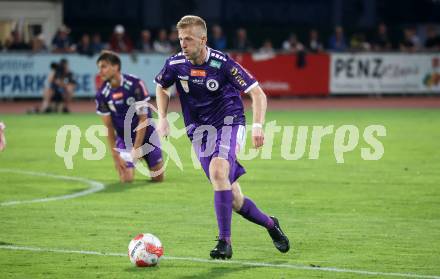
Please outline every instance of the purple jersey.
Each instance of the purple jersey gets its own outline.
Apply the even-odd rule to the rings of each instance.
[[[145,101],[149,101],[149,95],[142,81],[138,78],[134,76],[125,74],[121,74],[121,84],[116,88],[112,88],[109,81],[104,82],[103,84],[96,94],[96,98],[97,114],[104,115],[110,115],[112,120],[113,125],[116,131],[117,136],[124,138],[124,122],[126,114],[131,106],[137,102]],[[139,117],[135,114],[131,122],[132,139],[134,142],[135,136],[135,132],[133,132],[139,122]],[[147,113],[147,117],[151,119],[151,111],[144,108],[143,112],[137,112],[140,113]]]
[[[195,128],[201,125],[212,125],[219,130],[224,124],[225,118],[229,116],[233,116],[233,122],[227,124],[240,125],[245,125],[245,119],[243,105],[240,95],[241,91],[246,93],[259,84],[254,77],[247,72],[243,67],[232,59],[227,55],[219,51],[207,47],[207,56],[205,62],[201,65],[193,65],[190,61],[186,59],[182,52],[170,57],[166,62],[162,70],[155,78],[156,83],[166,89],[175,83],[180,100],[186,126],[194,125],[192,129],[188,129],[188,134],[191,139]]]

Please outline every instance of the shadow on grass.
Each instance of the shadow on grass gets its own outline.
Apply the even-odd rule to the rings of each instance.
[[[105,185],[105,189],[97,193],[115,193],[127,191],[133,189],[144,187],[154,188],[157,187],[162,186],[160,185],[164,183],[153,182],[149,180],[143,179],[139,179],[129,183],[123,183],[119,182],[107,183]]]
[[[214,266],[210,268],[205,272],[199,273],[197,268],[194,269],[194,274],[183,276],[179,276],[180,279],[203,279],[210,278],[208,279],[219,278],[228,278],[228,275],[234,273],[252,269],[261,268],[257,266],[247,266],[231,265],[225,264],[220,266]],[[160,266],[151,267],[147,268],[139,268],[132,266],[134,267],[129,267],[125,269],[125,271],[135,273],[147,273],[156,272],[160,270]],[[189,269],[191,268],[187,266],[182,266],[182,268]],[[167,267],[172,269],[176,267],[174,264],[173,266]]]
[[[225,265],[219,266],[214,266],[210,268],[205,272],[204,272],[197,274],[193,274],[185,276],[180,277],[178,278],[185,279],[200,279],[211,278],[209,279],[216,278],[228,278],[231,274],[247,270],[259,268],[260,267],[250,266],[226,265],[226,264]]]

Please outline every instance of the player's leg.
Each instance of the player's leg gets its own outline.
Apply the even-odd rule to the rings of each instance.
[[[229,179],[229,171],[230,167],[228,161],[222,158],[213,157],[209,165],[209,175],[214,191],[214,204],[219,232],[218,243],[214,249],[209,253],[212,258],[223,259],[232,257],[231,236],[231,229],[232,207],[233,196]]]
[[[274,221],[266,214],[261,211],[250,198],[244,196],[241,190],[241,188],[238,182],[234,182],[232,185],[233,196],[234,200],[233,205],[234,203],[234,211],[241,215],[248,220],[254,223],[264,227],[267,229],[271,229],[274,225]]]
[[[150,177],[153,182],[162,182],[164,179],[164,172],[165,172],[160,141],[159,137],[153,125],[148,125],[145,138],[145,142],[149,144],[149,148],[154,148],[145,152],[147,153],[144,157],[150,171]]]
[[[154,182],[162,182],[164,179],[164,171],[163,167],[164,167],[163,161],[161,161],[152,167],[149,167],[151,179]]]
[[[233,197],[231,183],[235,182],[239,177],[245,173],[244,168],[236,161],[236,154],[238,150],[236,147],[237,143],[238,135],[242,135],[244,127],[236,125],[237,126],[224,126],[225,130],[221,130],[217,132],[217,137],[213,143],[208,138],[203,142],[201,135],[194,135],[193,140],[194,149],[206,175],[210,179],[214,192],[214,204],[219,232],[219,238],[217,246],[211,251],[210,256],[213,258],[229,258],[232,256],[231,237],[231,229],[232,207]],[[209,150],[214,146],[214,152],[211,154],[203,154]]]
[[[271,217],[260,210],[253,201],[249,198],[244,196],[241,190],[241,188],[238,182],[234,182],[232,185],[233,201],[233,207],[234,211],[242,216],[249,221],[264,227],[268,230],[268,232],[272,239],[275,246],[279,251],[284,253],[288,251],[290,248],[289,240],[282,230],[276,217]]]

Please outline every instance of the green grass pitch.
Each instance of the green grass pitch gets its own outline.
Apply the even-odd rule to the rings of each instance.
[[[82,148],[92,147],[85,139],[85,131],[90,125],[101,124],[99,117],[91,114],[77,114],[52,116],[0,115],[0,119],[6,123],[7,147],[0,155],[0,203],[15,200],[27,200],[72,194],[88,188],[86,184],[52,177],[38,176],[16,172],[25,171],[86,178],[104,183],[106,187],[103,191],[74,199],[0,207],[0,247],[30,247],[44,249],[39,251],[0,249],[0,278],[405,278],[409,277],[434,278],[440,274],[440,110],[369,110],[268,112],[267,121],[276,120],[278,125],[334,125],[335,129],[345,124],[356,125],[361,133],[359,143],[354,150],[345,154],[343,164],[337,164],[333,152],[334,133],[323,138],[319,159],[308,159],[308,147],[304,158],[288,161],[280,156],[281,133],[277,133],[271,160],[256,159],[242,162],[248,173],[240,179],[243,192],[249,196],[266,212],[277,216],[291,241],[292,249],[288,254],[280,254],[273,246],[265,230],[234,214],[232,227],[234,256],[231,264],[217,264],[209,259],[209,250],[214,247],[217,233],[211,186],[201,170],[194,169],[190,156],[190,144],[186,137],[171,140],[176,147],[183,165],[183,172],[171,161],[166,171],[166,182],[154,185],[137,173],[135,182],[129,185],[119,184],[110,155],[99,161],[83,160]],[[129,240],[140,232],[154,233],[163,241],[166,256],[185,259],[165,258],[157,268],[133,268],[126,256],[94,255],[47,251],[51,249],[126,254]],[[73,170],[67,170],[62,159],[56,155],[54,149],[57,129],[66,124],[77,125],[82,133],[80,150],[73,158]],[[361,147],[369,147],[362,139],[362,131],[371,124],[384,125],[388,134],[380,139],[386,152],[379,161],[366,161],[361,158]],[[274,265],[264,267],[261,262]]]

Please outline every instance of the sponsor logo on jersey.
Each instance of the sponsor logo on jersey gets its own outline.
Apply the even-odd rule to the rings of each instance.
[[[239,85],[243,87],[247,86],[247,84],[243,78],[239,73],[239,71],[237,67],[232,67],[230,71],[231,73],[231,74]]]
[[[178,60],[173,60],[169,62],[169,65],[172,65],[184,63],[186,59],[180,59]]]
[[[236,76],[237,75],[239,70],[235,67],[232,67],[230,71],[232,75],[232,76]]]
[[[191,80],[192,82],[199,85],[203,85],[205,80],[202,78],[195,78]]]
[[[191,69],[191,73],[190,74],[191,76],[202,77],[206,77],[206,72],[205,70]]]
[[[215,60],[211,60],[209,66],[220,69],[222,64],[220,61]]]
[[[112,99],[117,100],[123,98],[123,93],[121,92],[117,92],[112,94]]]
[[[180,80],[181,85],[183,89],[187,94],[189,91],[188,81],[186,80]]]
[[[213,79],[208,79],[206,83],[206,85],[207,89],[211,91],[215,91],[219,88],[219,84],[218,81],[217,81]]]

